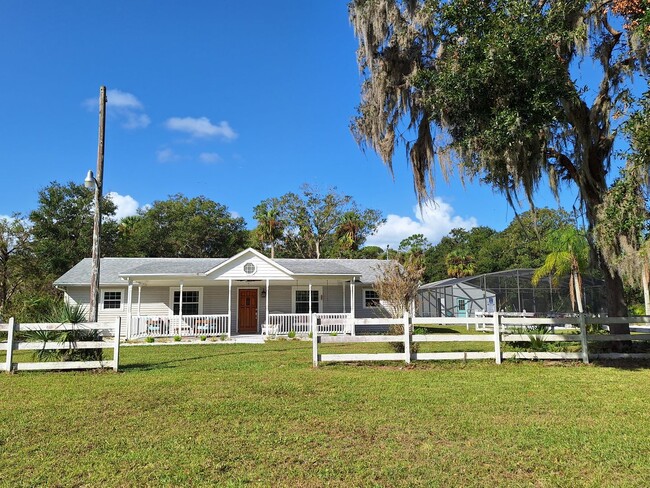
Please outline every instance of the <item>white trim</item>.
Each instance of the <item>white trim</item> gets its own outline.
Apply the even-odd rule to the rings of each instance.
[[[203,301],[204,293],[203,291],[204,287],[195,287],[183,286],[183,292],[192,291],[199,291],[199,311],[198,315],[203,315]],[[173,295],[175,291],[180,291],[180,286],[175,287],[169,287],[169,300],[168,304],[169,308],[169,315],[174,317],[173,311],[173,307],[174,303],[173,299]],[[179,314],[181,312],[179,309]]]
[[[382,307],[378,292],[373,288],[364,288],[363,291],[363,309],[377,309]],[[378,306],[367,306],[366,301],[367,300],[366,293],[368,292],[371,291],[377,294],[376,298],[378,302]]]
[[[124,294],[125,290],[124,288],[100,288],[100,310],[105,311],[124,311],[125,307],[125,298],[126,298]],[[120,292],[120,308],[104,308],[105,295],[103,295],[107,292]]]
[[[253,286],[242,286],[240,287],[236,287],[237,307],[236,306],[237,316],[236,326],[238,335],[240,333],[239,328],[239,320],[240,318],[239,313],[240,309],[239,305],[240,297],[240,290],[257,290],[257,307],[256,334],[261,332],[260,325],[260,288]]]
[[[296,308],[295,291],[309,291],[310,285],[304,286],[291,286],[291,307],[292,313],[297,313]],[[323,286],[317,286],[313,285],[315,286],[311,286],[311,291],[319,291],[319,301],[318,299],[319,307],[319,313],[323,313]]]
[[[204,273],[206,277],[219,269],[227,266],[234,261],[248,253],[249,253],[257,257],[266,262],[270,265],[282,271],[288,275],[292,276],[294,273],[282,266],[278,264],[278,263],[252,248],[248,248],[234,256],[228,259],[211,269]]]

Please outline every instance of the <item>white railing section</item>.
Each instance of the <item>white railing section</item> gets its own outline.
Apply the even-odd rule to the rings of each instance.
[[[286,335],[292,331],[298,334],[309,334],[312,330],[312,319],[309,314],[289,314],[271,313],[269,316],[269,322],[268,326],[262,326],[263,333],[267,335]],[[318,327],[319,333],[332,333],[341,334],[352,333],[353,325],[351,314],[347,313],[314,313],[313,318]]]
[[[298,334],[308,334],[311,330],[311,321],[310,314],[283,314],[271,313],[269,316],[269,325],[262,330],[268,335],[286,335],[292,331]]]
[[[188,336],[211,336],[230,335],[229,326],[229,318],[228,314],[222,314],[218,315],[190,315],[181,317],[177,316],[138,316],[132,317],[128,338],[155,337]]]
[[[8,324],[0,324],[0,332],[7,332],[7,341],[0,343],[0,351],[6,351],[5,361],[0,364],[0,371],[61,370],[110,368],[117,371],[119,366],[120,334],[121,321],[118,317],[114,322],[106,323],[99,322],[74,324],[66,323],[21,323],[15,322],[14,318],[10,318]],[[14,351],[60,350],[61,349],[113,349],[113,357],[109,360],[86,360],[64,361],[27,362],[14,362]],[[93,330],[99,331],[99,339],[90,341],[58,342],[49,342],[25,340],[18,333],[32,331],[91,331]]]
[[[351,319],[351,314],[345,313],[319,313],[315,315],[314,313],[319,333],[328,333],[330,334],[335,333],[340,334],[353,333],[353,325]]]

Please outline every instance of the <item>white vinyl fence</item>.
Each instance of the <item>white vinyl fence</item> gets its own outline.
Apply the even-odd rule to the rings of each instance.
[[[44,323],[16,323],[12,317],[7,324],[0,324],[0,332],[7,332],[7,342],[0,343],[0,351],[6,351],[6,360],[0,364],[0,371],[62,370],[111,368],[117,372],[119,363],[120,329],[120,318],[111,323],[82,323],[78,324]],[[72,361],[14,362],[14,351],[60,350],[61,349],[113,349],[113,358],[109,360],[93,361]],[[71,331],[96,330],[100,331],[101,340],[95,341],[55,342],[26,341],[19,339],[20,332],[33,331]]]
[[[402,319],[357,319],[354,324],[375,325],[379,326],[402,325],[405,333],[398,335],[332,336],[313,334],[313,364],[316,368],[320,362],[375,361],[402,361],[409,363],[414,360],[449,360],[494,359],[498,365],[505,359],[562,359],[581,360],[586,363],[591,359],[649,359],[650,353],[619,353],[613,352],[590,354],[588,348],[588,342],[611,342],[650,341],[650,334],[587,334],[586,323],[597,325],[630,324],[650,325],[650,317],[628,317],[618,318],[578,316],[566,318],[543,318],[507,317],[497,313],[491,319],[492,323],[488,325],[485,317],[458,318],[454,317],[411,318],[407,312]],[[404,342],[404,353],[363,353],[319,354],[318,344],[383,343]],[[529,342],[539,340],[546,342],[579,342],[582,349],[578,352],[536,352],[502,351],[502,343]],[[494,343],[493,351],[429,352],[411,352],[411,344],[422,342],[464,342],[468,343],[485,342]],[[413,326],[433,324],[440,325],[473,325],[482,330],[488,330],[490,334],[423,334],[413,335]],[[533,330],[540,325],[550,327],[572,327],[577,329],[577,333],[570,334],[540,333]]]

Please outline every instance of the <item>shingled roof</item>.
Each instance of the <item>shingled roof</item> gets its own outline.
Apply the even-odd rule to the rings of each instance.
[[[125,280],[122,276],[146,275],[151,276],[159,275],[170,276],[202,276],[228,259],[226,258],[126,258],[110,257],[101,259],[100,277],[101,285],[125,285]],[[273,260],[279,265],[285,268],[295,275],[302,276],[320,276],[343,275],[357,276],[362,283],[374,283],[381,267],[385,266],[388,261],[373,259],[289,259],[281,258]],[[80,286],[89,285],[92,263],[90,258],[85,258],[54,282],[54,286]]]

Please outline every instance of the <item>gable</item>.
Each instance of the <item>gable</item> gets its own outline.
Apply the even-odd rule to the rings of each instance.
[[[208,279],[217,280],[223,280],[254,281],[270,279],[277,280],[293,280],[290,272],[281,266],[252,249],[248,249],[223,263],[207,273]]]

